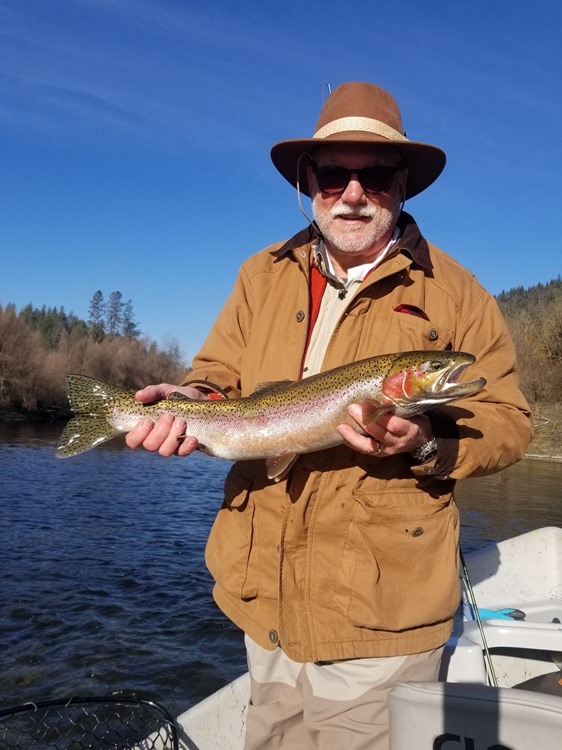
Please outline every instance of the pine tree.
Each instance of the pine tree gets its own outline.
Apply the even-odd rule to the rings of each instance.
[[[132,302],[130,299],[123,305],[122,322],[122,335],[130,339],[138,338],[140,331],[134,318],[135,318],[133,308]]]
[[[110,295],[106,307],[106,322],[107,332],[109,336],[115,336],[119,334],[122,325],[123,317],[123,310],[122,293],[119,291],[113,291]]]
[[[99,342],[102,341],[105,335],[105,323],[104,319],[105,313],[105,305],[102,292],[98,289],[93,296],[90,303],[89,310],[88,329],[93,339]]]

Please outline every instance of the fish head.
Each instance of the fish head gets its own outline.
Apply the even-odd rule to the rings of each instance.
[[[475,357],[470,353],[450,351],[414,351],[398,355],[389,369],[382,383],[382,399],[386,404],[391,405],[392,411],[400,416],[409,417],[436,406],[477,393],[485,386],[486,381],[483,377],[472,381],[458,382],[458,378],[465,369],[475,362]]]

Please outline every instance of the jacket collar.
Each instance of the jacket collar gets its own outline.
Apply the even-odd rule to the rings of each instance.
[[[311,225],[310,225],[299,232],[283,244],[279,248],[272,252],[272,255],[277,258],[280,258],[285,255],[298,249],[310,244],[313,240],[317,239],[320,235],[317,229]]]
[[[417,265],[430,271],[433,267],[431,260],[428,243],[422,235],[413,217],[406,212],[402,212],[397,223],[401,233],[399,244],[399,251],[407,253]]]
[[[407,253],[417,266],[429,270],[433,268],[428,244],[422,235],[413,217],[406,212],[402,212],[397,223],[401,233],[398,247],[398,251]],[[278,259],[307,245],[320,236],[316,227],[309,226],[299,232],[271,254]]]

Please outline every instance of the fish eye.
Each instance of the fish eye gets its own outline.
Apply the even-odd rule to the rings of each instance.
[[[430,366],[431,370],[436,371],[438,371],[443,368],[444,364],[440,361],[436,360],[432,360],[434,361],[430,362]]]

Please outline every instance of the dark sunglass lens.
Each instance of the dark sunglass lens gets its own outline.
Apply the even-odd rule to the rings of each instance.
[[[350,172],[346,168],[334,166],[335,167],[328,166],[326,167],[319,167],[315,169],[315,174],[319,189],[328,194],[334,194],[343,192],[350,180]]]
[[[361,170],[359,177],[362,186],[365,191],[371,193],[382,193],[386,192],[390,189],[395,172],[392,167],[377,166]]]
[[[389,166],[380,165],[361,169],[355,172],[344,167],[334,166],[316,167],[314,171],[319,189],[329,195],[340,194],[344,192],[351,178],[352,174],[356,174],[365,192],[375,194],[387,192],[391,187],[396,169]]]

